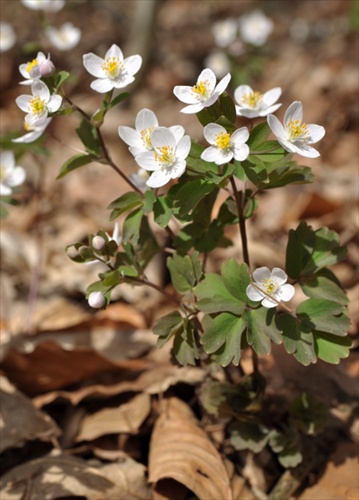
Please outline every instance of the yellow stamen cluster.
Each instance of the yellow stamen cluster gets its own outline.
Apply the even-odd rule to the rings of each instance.
[[[101,66],[104,71],[106,72],[108,77],[111,78],[115,78],[119,76],[121,72],[123,67],[123,63],[119,58],[115,57],[107,57],[104,62]]]
[[[151,127],[141,130],[140,135],[143,142],[147,149],[151,150],[152,148],[151,136],[152,132],[155,127],[153,127],[155,126]]]
[[[28,63],[26,67],[26,71],[30,74],[31,70],[38,65],[38,61],[37,59],[33,59],[32,61]]]
[[[251,108],[256,109],[261,102],[263,98],[263,94],[257,91],[253,91],[253,92],[246,94],[242,95],[241,102],[242,104]]]
[[[28,122],[24,121],[23,124],[23,126],[26,132],[32,131],[33,129],[33,128]]]
[[[173,148],[170,146],[164,146],[160,148],[159,147],[155,153],[155,158],[157,162],[161,164],[163,168],[165,167],[172,166],[175,160],[175,156]]]
[[[35,115],[39,115],[43,114],[46,109],[46,103],[39,97],[41,96],[36,96],[29,100],[30,110],[30,112]]]
[[[300,140],[304,142],[305,142],[309,139],[310,135],[310,134],[305,123],[301,123],[301,120],[297,119],[298,120],[292,120],[292,119],[287,123],[286,127],[288,132],[289,138],[292,141]]]
[[[209,84],[210,83],[206,80],[199,82],[191,88],[196,95],[197,93],[198,98],[206,98],[208,97],[209,89],[208,91]]]
[[[215,142],[217,147],[218,147],[222,150],[230,148],[230,139],[231,137],[229,133],[221,132],[216,136]]]
[[[272,281],[274,280],[270,279],[264,279],[262,283],[265,289],[266,293],[270,295],[274,294],[277,290],[278,288],[278,284]]]

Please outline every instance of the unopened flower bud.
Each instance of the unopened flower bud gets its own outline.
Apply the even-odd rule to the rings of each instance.
[[[42,77],[47,77],[53,75],[53,74],[55,71],[55,67],[53,63],[48,56],[48,58],[41,62],[40,65],[39,70]]]
[[[101,236],[97,235],[92,239],[92,247],[96,250],[101,250],[104,246],[106,243],[105,239]]]
[[[72,246],[68,248],[67,249],[66,251],[69,258],[73,259],[79,256],[79,253],[77,249],[73,246]]]
[[[105,304],[106,303],[106,299],[103,293],[99,291],[95,291],[97,292],[91,292],[88,298],[88,303],[90,307],[98,309],[102,308]]]

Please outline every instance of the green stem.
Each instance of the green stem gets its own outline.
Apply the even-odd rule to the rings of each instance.
[[[239,220],[239,226],[242,244],[243,258],[244,262],[250,267],[247,239],[244,212],[244,203],[242,204],[235,182],[234,177],[230,175],[230,181],[235,199],[238,212]],[[245,191],[243,194],[243,199],[245,196]]]

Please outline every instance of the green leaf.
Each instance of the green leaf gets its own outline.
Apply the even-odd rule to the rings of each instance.
[[[56,76],[56,80],[55,87],[56,91],[58,90],[63,83],[70,75],[71,74],[65,71],[60,71]]]
[[[246,290],[251,280],[249,272],[248,267],[244,262],[240,266],[237,261],[233,258],[228,261],[222,265],[221,270],[222,278],[225,286],[230,293],[237,299],[242,302],[246,302],[247,300]]]
[[[323,227],[315,231],[315,242],[311,257],[311,258],[307,263],[303,270],[303,274],[307,275],[307,276],[320,269],[338,262],[344,259],[347,253],[346,248],[340,246],[338,234],[334,231],[330,230],[325,227]]]
[[[315,347],[317,354],[318,358],[326,362],[333,364],[338,364],[342,358],[346,358],[349,356],[350,350],[352,346],[352,339],[348,336],[344,337],[340,337],[323,332],[319,332],[315,331],[314,334]]]
[[[214,121],[214,120],[211,113],[209,112],[208,108],[205,108],[203,109],[197,113],[197,117],[200,122],[203,126],[205,126],[210,123]]]
[[[69,159],[63,164],[57,177],[57,179],[63,178],[66,175],[74,170],[92,162],[97,160],[94,156],[86,154],[77,154]]]
[[[247,311],[247,320],[248,324],[247,333],[247,343],[252,346],[256,353],[260,355],[264,354],[268,355],[271,350],[271,340],[277,344],[280,344],[282,340],[281,332],[278,328],[275,321],[275,312],[271,309],[267,309],[263,307],[259,307],[259,308]]]
[[[219,101],[220,106],[223,114],[229,121],[230,123],[235,124],[237,118],[235,105],[233,99],[225,92],[220,96]]]
[[[138,209],[130,213],[126,218],[123,225],[123,232],[122,234],[124,243],[130,243],[134,246],[136,246],[138,242],[140,235],[140,229],[143,216],[143,212],[141,208]]]
[[[290,468],[295,467],[303,461],[303,456],[299,448],[298,437],[298,433],[294,432],[290,432],[286,435],[276,430],[272,430],[270,433],[269,444],[272,450],[276,453],[278,453],[278,459],[281,465],[285,468]]]
[[[153,207],[154,215],[154,219],[157,224],[162,228],[166,228],[171,218],[172,214],[172,210],[168,203],[168,199],[166,195],[162,196],[159,196],[155,202]]]
[[[144,194],[143,210],[144,214],[148,215],[149,214],[153,211],[153,206],[156,201],[156,196],[153,190],[147,190]]]
[[[174,201],[174,206],[179,208],[179,215],[187,215],[190,211],[194,209],[199,202],[208,194],[212,192],[216,188],[213,184],[201,179],[197,179],[183,185],[177,192]]]
[[[97,130],[87,119],[83,119],[80,125],[76,130],[79,137],[89,153],[94,155],[99,156],[101,149],[101,144],[98,135]]]
[[[314,339],[311,329],[302,324],[298,319],[285,312],[278,317],[278,327],[282,330],[283,342],[286,352],[294,355],[298,362],[305,366],[317,362],[317,358],[315,350]]]
[[[244,304],[235,298],[228,290],[225,285],[220,275],[207,273],[200,283],[195,287],[193,291],[198,300],[196,304],[197,309],[206,313],[229,312],[239,315],[243,313],[244,308]]]
[[[265,141],[258,145],[254,153],[251,154],[249,158],[250,158],[254,155],[259,157],[263,162],[269,163],[273,163],[278,161],[288,154],[278,143],[277,141]]]
[[[143,201],[141,194],[136,192],[128,192],[123,195],[112,202],[107,208],[112,210],[110,217],[111,221],[117,218],[124,213],[138,207],[142,207]]]
[[[194,267],[192,258],[188,255],[184,256],[181,256],[174,252],[173,256],[167,258],[167,268],[169,269],[172,283],[174,287],[179,293],[184,294],[192,289],[195,284],[196,284],[197,280]]]
[[[271,189],[275,188],[282,187],[289,184],[305,184],[314,182],[315,178],[310,167],[304,166],[297,166],[296,162],[288,162],[284,165],[271,164],[271,168],[275,168],[268,173],[268,182],[258,186],[262,189]]]
[[[118,104],[123,101],[130,95],[129,92],[125,92],[125,93],[120,94],[114,98],[111,102],[107,104],[107,110],[111,109],[112,108]]]
[[[232,423],[228,428],[230,436],[229,438],[230,442],[236,450],[250,450],[255,453],[262,451],[268,442],[270,435],[269,431],[263,424],[258,421],[242,421]]]
[[[195,365],[196,361],[199,357],[198,349],[195,341],[193,329],[191,323],[187,322],[182,322],[182,329],[176,332],[173,345],[173,353],[175,357],[180,364],[184,366],[191,365]]]
[[[203,322],[202,326],[205,326],[203,335],[201,338],[201,343],[208,354],[215,353],[215,359],[218,364],[222,366],[226,366],[233,361],[234,365],[238,366],[241,353],[241,340],[242,334],[245,329],[246,325],[245,321],[241,318],[228,313],[221,313],[213,319],[207,318],[207,323]]]
[[[301,287],[303,291],[307,296],[311,298],[326,299],[344,306],[348,304],[349,301],[345,293],[340,286],[339,286],[325,275],[318,274],[311,277],[300,283]]]
[[[250,136],[247,142],[251,150],[256,151],[260,144],[264,142],[267,138],[271,131],[271,130],[267,122],[263,122],[253,128],[251,132],[250,131]]]
[[[337,303],[323,299],[308,299],[299,305],[296,312],[299,319],[306,327],[339,336],[346,336],[350,327],[350,323],[349,319],[344,312],[344,307]]]
[[[290,423],[293,424],[303,432],[308,435],[314,435],[323,430],[327,417],[328,413],[326,405],[320,401],[314,396],[311,394],[303,393],[295,398],[292,402],[289,408],[290,419]]]
[[[254,156],[249,158],[251,161],[248,159],[242,162],[242,166],[244,171],[248,178],[254,185],[258,187],[267,182],[268,180],[268,176],[267,171],[265,165],[259,157]]]
[[[153,333],[159,336],[157,343],[158,347],[160,348],[174,335],[178,332],[182,331],[183,327],[183,319],[181,315],[178,311],[173,311],[157,320],[153,328]]]

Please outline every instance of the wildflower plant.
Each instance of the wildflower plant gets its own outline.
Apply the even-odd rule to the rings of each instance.
[[[289,231],[286,252],[282,257],[282,265],[270,270],[266,261],[253,264],[247,236],[247,222],[255,212],[263,192],[292,185],[313,183],[314,179],[311,168],[300,165],[293,159],[293,154],[314,158],[321,154],[311,146],[326,134],[322,126],[303,123],[302,102],[294,101],[285,112],[283,125],[274,114],[281,106],[278,102],[282,91],[279,87],[261,93],[244,84],[227,92],[231,79],[229,72],[219,82],[211,69],[205,68],[192,85],[174,86],[174,97],[186,104],[181,112],[196,115],[203,128],[203,141],[192,139],[181,125],[161,126],[154,112],[144,107],[134,119],[134,127],[125,126],[119,117],[118,129],[119,139],[127,145],[140,169],[129,175],[113,160],[102,129],[107,113],[127,98],[129,92],[123,92],[134,80],[142,65],[141,55],[124,56],[120,48],[114,43],[102,57],[91,52],[83,56],[83,66],[95,79],[88,86],[103,97],[100,108],[88,113],[70,99],[64,89],[69,73],[55,70],[49,54],[38,53],[36,59],[20,65],[19,71],[27,84],[31,84],[31,93],[17,97],[16,103],[24,113],[25,134],[12,140],[13,148],[30,148],[37,139],[45,135],[52,120],[66,120],[66,115],[77,114],[79,122],[76,132],[83,145],[83,151],[69,158],[60,168],[58,180],[89,163],[106,164],[126,182],[129,189],[108,205],[111,221],[116,221],[112,237],[101,229],[89,236],[87,244],[82,241],[67,245],[67,255],[74,263],[101,264],[98,280],[87,287],[88,306],[98,310],[110,304],[112,291],[123,284],[149,287],[161,292],[173,306],[173,311],[157,319],[153,327],[160,348],[171,341],[173,357],[179,365],[215,365],[224,370],[230,365],[240,366],[243,351],[251,351],[253,358],[253,377],[243,379],[243,384],[256,384],[255,395],[259,397],[264,388],[258,366],[258,356],[269,355],[273,343],[279,344],[300,363],[306,366],[319,360],[334,364],[349,355],[351,341],[347,334],[349,323],[346,295],[330,267],[345,258],[346,252],[335,232],[326,228],[314,229],[304,221]],[[259,452],[267,443],[282,456],[284,466],[293,466],[301,460],[298,454],[288,462],[286,450],[293,445],[292,436],[263,431],[262,425],[236,422],[230,430],[232,445],[238,449],[246,447]],[[14,153],[6,151],[1,154],[1,197],[4,201],[25,179],[25,169],[16,165]],[[236,257],[224,262],[218,272],[209,272],[207,268],[208,256],[217,249],[234,245],[233,228],[237,229],[241,243]],[[172,286],[171,290],[149,280],[146,273],[147,266],[158,253],[164,255]],[[61,0],[23,0],[23,4],[32,9],[60,10]],[[316,404],[304,398],[295,402],[291,412],[317,411]],[[221,414],[211,397],[212,385],[202,388],[201,402]],[[244,446],[240,436],[254,434],[252,425],[259,436],[254,450],[248,440]],[[260,123],[237,127],[238,116],[249,119],[259,118]],[[291,301],[299,289],[306,297],[295,309]],[[222,396],[228,389],[222,384],[220,389]]]

